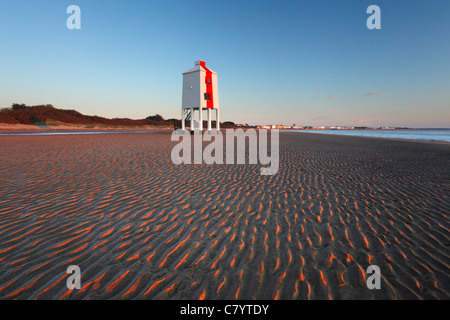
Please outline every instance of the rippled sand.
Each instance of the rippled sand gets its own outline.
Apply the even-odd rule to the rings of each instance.
[[[450,145],[366,138],[295,133],[280,133],[280,169],[276,176],[260,176],[260,165],[173,165],[170,158],[172,142],[169,133],[95,135],[0,137],[0,299],[450,299],[449,174]],[[366,268],[373,264],[381,267],[381,290],[369,290],[366,285]],[[78,265],[81,269],[81,289],[70,291],[66,286],[68,265]]]

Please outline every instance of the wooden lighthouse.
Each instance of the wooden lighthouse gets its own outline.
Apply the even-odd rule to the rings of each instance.
[[[211,110],[215,110],[216,116],[216,130],[220,130],[219,113],[219,103],[218,90],[217,73],[211,70],[206,66],[204,61],[196,61],[194,67],[188,70],[183,73],[182,111],[182,116],[181,120],[182,130],[185,130],[185,123],[186,119],[190,120],[190,130],[193,131],[197,128],[201,133],[203,130],[203,111],[207,111],[207,130],[212,131],[211,120]],[[198,113],[198,127],[195,129],[195,113]]]

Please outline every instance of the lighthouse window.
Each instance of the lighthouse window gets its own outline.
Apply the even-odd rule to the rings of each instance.
[[[210,95],[206,93],[204,95],[204,99],[208,101],[210,100]]]

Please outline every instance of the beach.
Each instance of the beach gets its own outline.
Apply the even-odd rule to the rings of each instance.
[[[450,143],[444,143],[288,132],[280,132],[280,159],[278,173],[269,177],[260,174],[260,165],[248,164],[176,165],[171,162],[171,131],[163,132],[82,135],[0,136],[0,299],[253,299],[262,300],[285,299],[450,299],[450,208],[449,193]],[[78,265],[81,271],[81,289],[69,290],[66,285],[69,274],[65,272],[70,265]],[[381,272],[381,289],[368,289],[366,269],[371,265],[377,265]]]

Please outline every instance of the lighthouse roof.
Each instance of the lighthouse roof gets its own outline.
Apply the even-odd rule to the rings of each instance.
[[[184,74],[201,71],[209,71],[215,74],[218,74],[205,66],[205,62],[204,62],[200,60],[195,62],[195,66],[189,69],[182,73]]]

